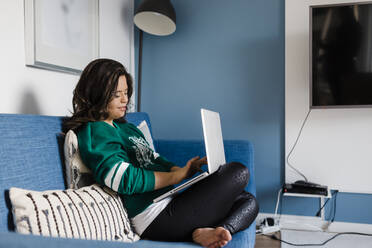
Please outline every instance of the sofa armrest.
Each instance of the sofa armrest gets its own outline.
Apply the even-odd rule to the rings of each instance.
[[[154,140],[154,144],[157,152],[169,160],[180,166],[184,166],[189,159],[195,156],[205,156],[205,150],[204,141],[194,140]],[[228,162],[239,162],[243,164],[248,167],[250,174],[250,178],[248,186],[247,185],[246,190],[256,196],[256,189],[254,169],[254,165],[253,148],[252,144],[248,141],[244,140],[224,140],[224,144],[226,160]]]

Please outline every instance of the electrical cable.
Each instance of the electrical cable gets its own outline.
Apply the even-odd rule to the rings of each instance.
[[[310,108],[302,124],[299,132],[295,141],[295,142],[292,147],[286,159],[286,161],[289,167],[291,168],[301,176],[305,179],[306,182],[308,182],[308,180],[304,174],[300,172],[300,171],[290,164],[289,160],[290,156],[292,153],[298,142],[299,138],[300,137],[305,124],[306,123],[308,118],[311,111],[311,109]]]
[[[283,197],[281,197],[280,202],[280,210],[279,214],[281,218],[282,213],[283,203]]]
[[[338,233],[332,237],[322,243],[316,244],[297,244],[286,241],[283,240],[279,238],[274,235],[263,235],[269,237],[271,237],[270,238],[284,243],[289,245],[296,246],[322,246],[326,244],[330,241],[341,235],[355,235],[368,236],[372,236],[372,234],[363,233],[355,232],[341,232],[343,233]]]
[[[325,207],[330,199],[334,197],[333,196],[332,192],[331,195],[332,197],[327,199],[325,203],[323,205],[318,211],[315,216],[318,216],[319,218],[321,210]],[[338,192],[338,190],[335,190],[334,196],[335,195],[336,196]]]
[[[289,245],[296,246],[322,246],[326,244],[330,241],[341,235],[355,235],[368,236],[372,236],[372,234],[363,233],[355,232],[341,232],[343,233],[338,233],[322,243],[316,244],[297,244],[286,241],[279,238],[274,235],[276,234],[270,235],[263,235],[278,241],[285,243]],[[331,196],[334,197],[333,204],[333,216],[330,222],[330,223],[334,222],[335,216],[336,216],[337,200],[337,195],[339,191],[337,190],[335,190],[333,195]],[[327,199],[326,203],[324,203],[322,207],[318,212],[320,212],[322,208],[324,208],[330,198],[328,199]],[[281,191],[279,191],[278,196],[278,201],[279,199],[279,193],[281,193]],[[278,203],[277,201],[277,205],[278,207]]]
[[[320,209],[319,209],[315,216],[319,217],[322,210],[327,204],[330,198],[329,197]]]
[[[282,188],[280,188],[280,190],[278,192],[277,201],[275,211],[274,218],[276,221],[278,209],[280,199],[281,199]]]
[[[334,206],[333,217],[331,221],[331,223],[334,222],[336,214],[337,200],[338,189],[335,193]]]

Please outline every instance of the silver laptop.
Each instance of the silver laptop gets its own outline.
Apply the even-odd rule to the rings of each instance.
[[[223,142],[221,126],[219,113],[204,109],[201,109],[201,115],[203,130],[206,153],[208,162],[208,171],[201,174],[189,180],[175,188],[154,199],[153,202],[158,202],[188,187],[212,174],[219,169],[220,166],[226,163]]]

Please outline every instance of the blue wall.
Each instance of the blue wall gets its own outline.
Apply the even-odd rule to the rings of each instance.
[[[171,0],[177,12],[177,30],[173,35],[162,37],[154,36],[144,33],[143,39],[142,90],[142,111],[150,113],[155,139],[202,139],[200,107],[220,111],[224,139],[247,139],[253,142],[255,150],[255,159],[257,194],[261,212],[274,213],[277,193],[284,181],[284,125],[285,57],[285,0],[234,0],[230,1],[220,0]],[[336,220],[367,223],[372,223],[372,214],[368,212],[367,208],[356,215],[350,213],[354,206],[349,200],[356,200],[360,203],[372,205],[372,199],[369,195],[339,194],[337,202],[337,211]],[[319,207],[319,201],[311,199],[284,197],[282,213],[314,216]],[[138,51],[138,31],[136,37],[136,48]]]

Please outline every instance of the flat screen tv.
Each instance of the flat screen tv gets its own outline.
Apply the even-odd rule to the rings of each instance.
[[[310,6],[310,93],[310,104],[311,108],[365,107],[372,107],[372,2],[367,3],[361,3],[314,6]]]

